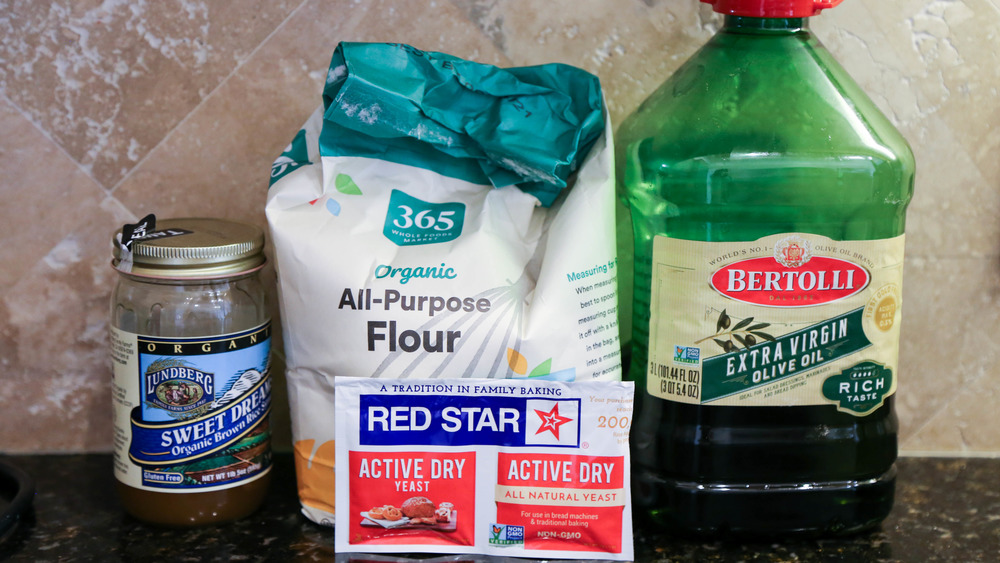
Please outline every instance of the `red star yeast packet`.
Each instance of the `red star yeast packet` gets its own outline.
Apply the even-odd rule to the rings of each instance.
[[[336,379],[336,514],[336,546],[337,552],[417,552],[627,560],[633,557],[628,437],[633,405],[632,382],[450,379],[428,380],[390,380],[342,377]]]

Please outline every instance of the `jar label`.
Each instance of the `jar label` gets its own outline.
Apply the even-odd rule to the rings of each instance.
[[[682,403],[739,406],[790,406],[835,404],[840,411],[860,416],[871,413],[896,391],[904,237],[864,241],[838,241],[812,234],[788,233],[746,242],[713,243],[657,237],[654,241],[647,391],[657,397]]]
[[[115,440],[115,475],[122,483],[137,488],[160,491],[199,492],[229,488],[263,476],[271,466],[269,416],[271,402],[270,357],[270,322],[251,330],[215,337],[182,338],[143,336],[111,328],[111,339],[114,374],[113,389]]]

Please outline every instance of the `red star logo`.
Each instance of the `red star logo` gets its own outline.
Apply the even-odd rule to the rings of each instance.
[[[561,416],[558,411],[558,403],[555,403],[551,411],[547,412],[535,409],[536,414],[540,417],[542,423],[535,435],[542,433],[545,430],[552,432],[556,439],[560,440],[559,431],[559,427],[565,423],[572,422],[571,418]]]

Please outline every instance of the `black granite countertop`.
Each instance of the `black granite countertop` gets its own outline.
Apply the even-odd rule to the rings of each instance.
[[[299,514],[291,456],[287,454],[276,457],[275,478],[265,506],[252,517],[230,524],[191,530],[167,530],[148,527],[125,515],[115,497],[110,455],[51,455],[13,456],[2,458],[34,476],[37,488],[33,511],[0,541],[0,560],[42,562],[124,561],[322,561],[335,559],[332,530],[313,524]],[[808,540],[760,544],[695,542],[643,530],[636,534],[636,560],[656,562],[834,562],[995,562],[1000,561],[1000,459],[903,458],[899,462],[896,506],[888,519],[874,532],[844,539]],[[454,561],[495,561],[491,559],[461,557]],[[341,563],[356,559],[340,556]]]

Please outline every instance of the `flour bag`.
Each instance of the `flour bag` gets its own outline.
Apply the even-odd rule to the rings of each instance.
[[[304,514],[316,523],[334,524],[334,379],[339,376],[421,380],[442,378],[584,380],[620,380],[621,361],[618,343],[612,140],[598,79],[584,70],[561,64],[503,69],[399,44],[341,43],[334,52],[323,94],[323,102],[273,165],[266,211],[276,258],[298,487]]]

